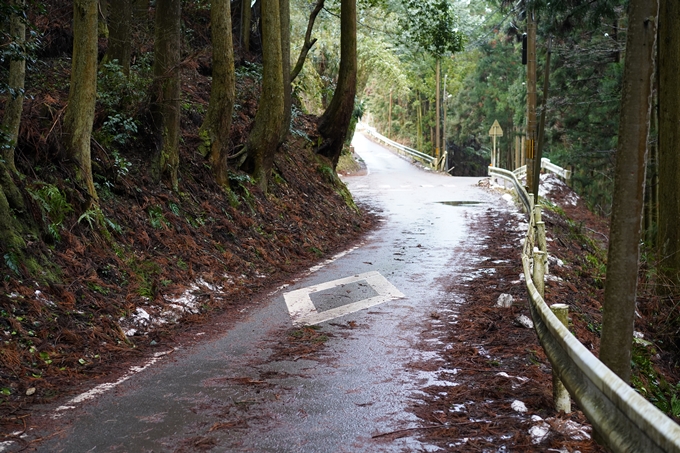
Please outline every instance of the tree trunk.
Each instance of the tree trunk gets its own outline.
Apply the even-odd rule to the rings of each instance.
[[[534,172],[534,162],[535,142],[537,137],[536,108],[536,28],[535,11],[531,10],[527,15],[527,101],[527,120],[526,143],[526,186],[531,191],[535,177]]]
[[[311,36],[315,20],[324,5],[325,0],[318,0],[313,10],[310,15],[303,45],[299,56],[295,66],[292,70],[290,80],[292,83],[302,69],[309,51],[316,42],[316,38],[312,39]]]
[[[253,175],[258,185],[263,192],[267,191],[269,175],[273,162],[274,155],[279,144],[284,116],[283,76],[281,42],[281,34],[279,0],[262,0],[261,9],[263,41],[263,59],[262,94],[256,115],[254,127],[249,137],[247,145],[248,154],[252,161],[253,167]]]
[[[205,143],[205,154],[208,154],[213,173],[218,184],[225,188],[229,186],[227,167],[228,148],[235,93],[235,83],[234,60],[231,25],[230,0],[212,0],[211,5],[212,70],[212,80],[210,100],[207,113],[199,134]]]
[[[11,172],[16,172],[14,154],[19,134],[19,130],[23,108],[24,89],[26,70],[26,62],[24,58],[12,59],[10,62],[8,87],[13,93],[8,96],[8,100],[5,107],[5,112],[2,124],[2,128],[7,135],[9,143],[2,153],[8,168]],[[10,39],[12,39],[16,46],[22,48],[25,42],[26,32],[26,25],[18,14],[12,14],[10,21]],[[15,0],[14,5],[18,8],[22,8],[25,4],[25,0]]]
[[[356,7],[356,0],[341,0],[341,59],[337,86],[330,104],[328,108],[321,117],[318,128],[323,140],[317,152],[331,160],[334,170],[337,165],[344,144],[354,107],[356,89],[357,71]]]
[[[105,57],[106,61],[111,61],[116,60],[121,67],[124,74],[129,77],[132,43],[132,30],[131,26],[132,22],[132,5],[131,0],[119,0],[113,9],[111,7],[109,21],[110,25],[109,30],[109,37],[107,53]]]
[[[600,360],[627,383],[630,378],[635,306],[636,298],[639,251],[644,193],[645,175],[652,94],[657,19],[659,5],[657,0],[631,0],[628,7],[629,23],[624,68],[614,187],[603,313],[603,321],[600,354]]]
[[[156,137],[156,149],[152,164],[152,174],[157,181],[167,180],[173,190],[178,191],[179,142],[180,134],[180,97],[181,93],[180,78],[180,50],[181,0],[158,0],[156,4],[154,59],[153,71],[154,79],[153,93],[155,97],[152,107]]]
[[[74,38],[69,97],[63,124],[64,133],[63,140],[67,156],[73,164],[76,175],[76,180],[85,186],[91,199],[85,208],[98,199],[93,182],[90,143],[94,117],[96,97],[97,65],[98,23],[97,0],[74,0],[74,20],[73,24]]]
[[[279,0],[280,12],[281,39],[283,88],[284,104],[284,118],[281,133],[281,142],[283,142],[289,131],[292,115],[292,97],[291,74],[290,47],[290,5],[289,0]]]
[[[659,107],[659,178],[658,182],[659,192],[659,218],[657,243],[659,247],[660,270],[671,285],[680,285],[680,230],[677,223],[680,218],[680,99],[678,95],[680,91],[680,23],[680,6],[676,0],[661,0],[660,4],[658,53],[659,59],[659,93],[658,97]]]
[[[242,0],[241,7],[241,17],[240,30],[241,34],[240,39],[242,52],[246,54],[250,51],[251,16],[252,14],[251,4],[251,0]]]

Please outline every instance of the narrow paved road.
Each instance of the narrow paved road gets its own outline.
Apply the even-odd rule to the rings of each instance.
[[[424,320],[429,318],[439,299],[452,296],[443,293],[441,282],[450,276],[456,261],[455,249],[466,235],[472,211],[490,202],[490,196],[477,187],[478,178],[456,178],[419,169],[357,133],[354,147],[368,165],[369,174],[345,179],[356,199],[373,207],[383,215],[382,226],[366,238],[362,245],[272,294],[237,325],[201,344],[160,357],[155,363],[92,400],[67,405],[74,407],[47,413],[46,417],[54,417],[59,434],[38,445],[38,452],[91,452],[112,451],[139,452],[209,451],[260,452],[366,452],[427,451],[412,436],[384,443],[373,435],[418,426],[415,418],[406,408],[420,387],[434,379],[434,374],[412,371],[409,362],[431,358],[417,349]],[[276,355],[276,347],[294,327],[293,323],[316,323],[319,334],[329,337],[319,352],[295,357]]]

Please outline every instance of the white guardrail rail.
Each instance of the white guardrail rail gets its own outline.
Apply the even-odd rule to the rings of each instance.
[[[558,377],[594,427],[598,440],[615,452],[680,452],[680,426],[636,392],[601,362],[575,338],[549,308],[541,294],[544,283],[543,269],[547,258],[544,250],[535,251],[535,243],[540,248],[545,248],[544,224],[540,220],[540,206],[533,207],[533,198],[520,183],[515,173],[494,167],[489,167],[489,176],[510,181],[529,214],[529,227],[522,254],[522,261],[533,320],[538,337],[553,368],[554,375]]]
[[[398,150],[400,152],[408,155],[428,165],[434,167],[435,165],[436,158],[434,157],[416,150],[400,144],[378,133],[374,127],[368,126],[364,126],[367,133],[379,141]]]
[[[554,164],[547,158],[541,158],[541,168],[549,171],[561,177],[567,181],[571,179],[571,171],[558,166]],[[526,164],[514,170],[513,172],[518,179],[526,176]]]

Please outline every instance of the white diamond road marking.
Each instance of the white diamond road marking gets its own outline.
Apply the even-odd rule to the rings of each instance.
[[[364,309],[395,299],[406,297],[384,277],[379,272],[373,271],[319,284],[285,293],[284,297],[292,320],[295,325],[313,325],[349,314]],[[378,294],[373,297],[324,311],[318,312],[310,297],[311,293],[327,290],[341,285],[364,281]]]

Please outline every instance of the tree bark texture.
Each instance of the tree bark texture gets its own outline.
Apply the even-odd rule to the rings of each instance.
[[[318,128],[323,140],[317,152],[331,160],[334,169],[336,168],[345,140],[353,111],[356,91],[357,69],[356,7],[356,0],[341,0],[341,59],[337,86],[330,104],[320,119]]]
[[[0,184],[0,251],[5,253],[12,252],[21,252],[21,250],[25,248],[25,243],[17,233],[19,228],[15,223],[13,212],[11,211],[9,203],[5,195],[4,187]]]
[[[316,38],[312,39],[311,35],[316,18],[324,6],[325,0],[318,0],[310,15],[306,32],[303,45],[298,58],[296,64],[292,70],[290,80],[294,81],[301,71],[304,65],[304,63],[309,52],[317,40]]]
[[[275,153],[279,145],[284,115],[283,75],[282,62],[281,35],[279,0],[261,0],[261,11],[263,40],[263,60],[262,93],[255,119],[255,124],[247,143],[248,156],[252,159],[253,167],[253,176],[257,184],[263,192],[267,191],[268,180]]]
[[[199,135],[207,145],[206,150],[217,183],[224,188],[229,186],[227,167],[227,159],[229,148],[229,141],[235,93],[235,79],[233,45],[232,38],[230,0],[212,0],[211,5],[212,72],[212,80],[210,100],[207,113]]]
[[[240,39],[242,52],[247,54],[250,50],[250,44],[251,22],[252,13],[251,4],[251,0],[242,0],[241,7],[241,18],[240,29],[241,35]]]
[[[109,21],[109,36],[106,60],[109,61],[117,60],[121,67],[124,74],[129,77],[132,43],[132,0],[118,0],[110,10]]]
[[[670,285],[680,285],[680,229],[677,224],[680,217],[680,46],[680,5],[677,0],[660,0],[658,56],[659,68],[659,93],[658,97],[659,107],[659,214],[658,237],[660,269]]]
[[[167,181],[173,190],[178,190],[179,145],[180,131],[180,97],[181,93],[180,76],[180,50],[181,0],[157,0],[156,7],[154,57],[154,101],[152,107],[154,126],[156,130],[156,150],[152,165],[152,174],[157,181]]]
[[[639,247],[644,199],[645,172],[652,99],[652,87],[654,72],[654,54],[657,32],[658,0],[631,0],[628,7],[629,23],[624,68],[613,199],[603,311],[603,322],[600,353],[600,360],[627,383],[630,379],[632,347],[638,271]]]
[[[90,142],[94,118],[96,97],[97,67],[98,19],[97,0],[74,0],[74,20],[73,24],[74,38],[69,96],[63,126],[64,131],[63,139],[67,157],[73,163],[77,180],[85,186],[92,201],[96,201],[98,197],[93,183]]]
[[[23,108],[24,90],[26,70],[26,62],[24,58],[9,61],[10,62],[8,86],[14,93],[9,95],[5,108],[5,113],[3,118],[2,127],[7,135],[10,142],[8,147],[3,150],[3,156],[9,171],[16,172],[14,155],[17,142],[18,142],[19,130]],[[20,16],[16,14],[12,14],[10,21],[10,35],[15,44],[20,47],[24,46],[26,35],[26,28],[25,24]],[[15,0],[13,4],[17,7],[23,7],[25,4],[24,0]]]
[[[280,14],[281,38],[282,64],[282,74],[284,105],[284,117],[281,132],[281,142],[283,142],[289,131],[292,115],[292,87],[291,83],[290,36],[290,4],[289,0],[279,0]]]

